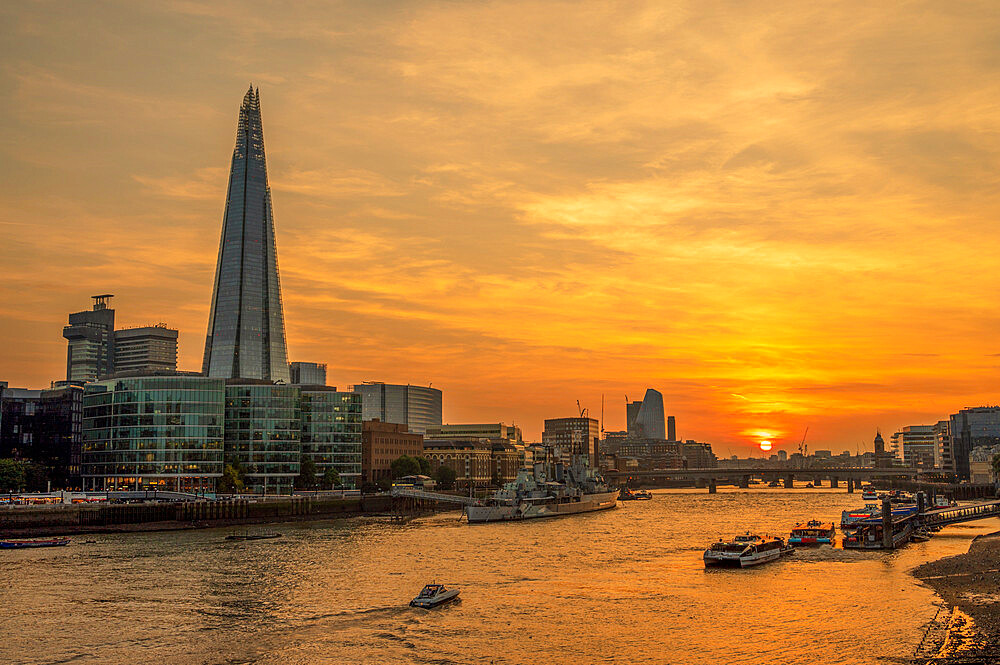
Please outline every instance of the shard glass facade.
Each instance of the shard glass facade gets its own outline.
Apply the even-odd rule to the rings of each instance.
[[[261,379],[286,382],[290,381],[279,281],[270,190],[268,185],[259,98],[259,93],[252,88],[245,95],[240,111],[235,148],[233,155],[203,362],[203,373],[209,377]]]

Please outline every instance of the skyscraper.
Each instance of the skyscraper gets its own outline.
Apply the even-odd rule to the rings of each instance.
[[[203,362],[203,373],[210,377],[259,379],[286,382],[290,380],[277,264],[271,196],[267,178],[259,94],[251,86],[244,98],[240,111],[230,176]]]
[[[662,393],[650,388],[646,392],[643,398],[641,407],[637,416],[637,426],[642,437],[660,440],[666,439],[665,429],[664,410]]]
[[[71,381],[93,381],[104,378],[114,371],[114,338],[115,310],[107,306],[112,294],[93,295],[94,303],[92,310],[69,314],[69,324],[63,328],[63,336],[68,340],[66,380]]]

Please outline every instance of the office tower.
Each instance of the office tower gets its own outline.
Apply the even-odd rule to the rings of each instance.
[[[951,460],[951,467],[960,480],[970,480],[970,452],[977,447],[1000,445],[1000,406],[984,407],[966,408],[950,416]]]
[[[902,428],[891,436],[890,445],[893,455],[905,466],[929,469],[934,467],[935,460],[936,438],[933,425],[911,425]]]
[[[442,394],[440,390],[429,387],[373,382],[365,382],[351,388],[353,392],[360,393],[363,398],[363,420],[372,420],[377,419],[382,422],[406,424],[410,432],[424,434],[428,427],[442,425]]]
[[[672,441],[676,441],[676,435],[675,416],[667,416],[667,440]]]
[[[630,438],[637,438],[640,436],[637,430],[636,422],[639,411],[642,405],[641,401],[626,402],[626,427],[627,433]]]
[[[640,438],[662,440],[666,439],[662,394],[653,389],[647,389],[636,417],[635,425],[636,435]]]
[[[108,301],[114,296],[110,294],[94,295],[93,310],[69,314],[69,324],[63,330],[63,335],[68,341],[66,380],[71,381],[94,381],[110,375],[114,370],[114,330],[115,310],[108,307]]]
[[[312,385],[325,386],[327,379],[327,365],[318,363],[306,362],[292,362],[289,366],[291,384]]]
[[[245,95],[239,114],[236,142],[233,155],[203,362],[203,374],[212,377],[261,379],[271,381],[290,382],[276,251],[271,196],[267,178],[259,95],[252,87]]]
[[[84,490],[157,489],[190,492],[214,491],[217,478],[221,477],[223,469],[224,381],[188,373],[171,376],[127,377],[86,384],[83,395],[83,439],[82,472]]]
[[[114,334],[114,370],[115,374],[145,372],[168,371],[172,372],[177,370],[177,347],[178,331],[167,327],[163,323],[152,326],[116,330]]]

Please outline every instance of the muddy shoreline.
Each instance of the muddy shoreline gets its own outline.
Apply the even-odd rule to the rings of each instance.
[[[937,593],[947,604],[927,627],[924,638],[911,662],[922,665],[971,665],[975,663],[1000,663],[1000,532],[974,538],[967,553],[944,558],[924,564],[911,571],[912,575]]]

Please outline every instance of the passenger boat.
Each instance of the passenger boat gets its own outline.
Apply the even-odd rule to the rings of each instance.
[[[748,533],[744,535],[738,535],[732,540],[728,542],[721,540],[711,545],[703,554],[704,563],[706,567],[717,566],[748,567],[776,560],[784,554],[791,554],[794,549],[786,546],[781,538],[762,538],[754,534]]]
[[[70,545],[70,538],[60,537],[62,538],[56,538],[40,540],[0,540],[0,549],[19,549],[64,546]]]
[[[458,589],[448,589],[442,584],[427,584],[414,599],[410,601],[409,605],[413,607],[430,608],[436,607],[456,599],[460,592]]]
[[[835,537],[835,525],[831,522],[827,523],[816,520],[811,520],[807,522],[798,524],[792,531],[788,540],[789,545],[806,544],[832,544]]]

